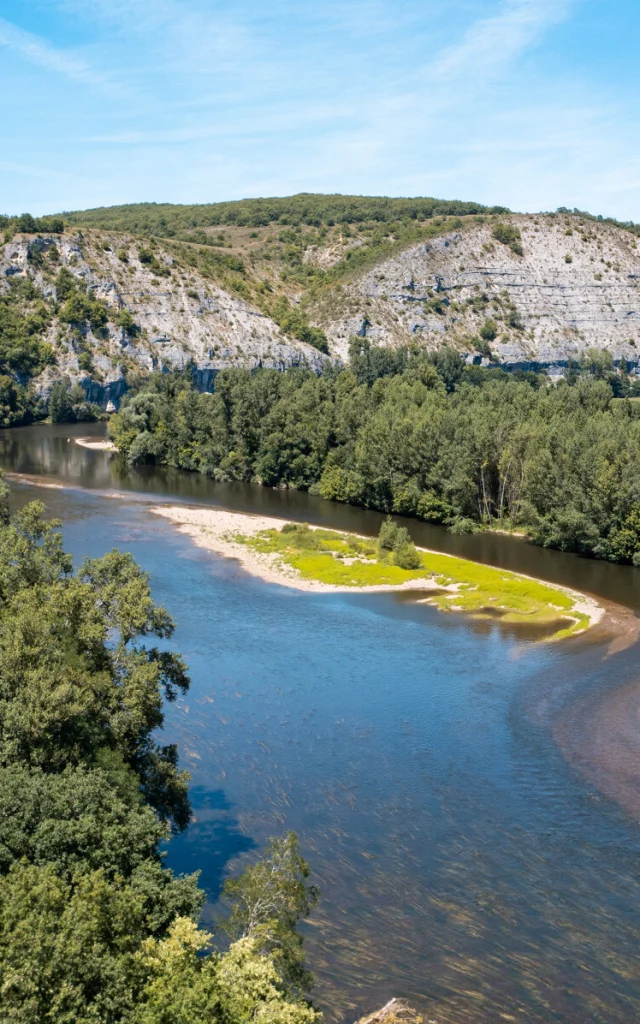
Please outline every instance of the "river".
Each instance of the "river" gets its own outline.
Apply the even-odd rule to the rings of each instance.
[[[168,863],[177,870],[200,870],[209,898],[204,922],[215,919],[220,882],[273,833],[296,829],[323,899],[304,931],[309,964],[317,975],[315,999],[330,1021],[351,1021],[396,995],[413,1002],[429,1021],[480,1024],[509,1019],[534,1024],[630,1024],[639,1017],[640,813],[635,813],[638,717],[637,643],[613,645],[603,631],[558,644],[541,644],[519,631],[448,615],[399,595],[303,594],[249,577],[234,563],[197,548],[169,523],[149,514],[150,503],[184,501],[295,518],[375,534],[381,517],[299,493],[227,484],[168,469],[130,469],[116,456],[79,447],[69,437],[104,433],[104,427],[37,426],[0,432],[1,464],[6,471],[31,476],[31,482],[12,482],[14,503],[40,498],[64,523],[65,544],[77,560],[117,547],[128,550],[151,575],[154,595],[178,622],[171,645],[186,656],[193,682],[188,696],[167,708],[166,739],[180,743],[181,761],[191,772],[195,824],[169,847]],[[633,610],[640,603],[636,570],[537,549],[518,539],[488,535],[454,537],[439,528],[410,522],[411,534],[420,543],[560,582]]]

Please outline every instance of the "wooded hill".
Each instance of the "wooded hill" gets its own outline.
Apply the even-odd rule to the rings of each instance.
[[[416,346],[432,352],[446,344],[469,362],[546,370],[557,375],[592,348],[604,349],[633,371],[640,362],[640,260],[636,225],[605,221],[577,211],[523,216],[473,203],[427,199],[302,195],[197,206],[140,204],[44,217],[0,218],[6,242],[0,256],[0,406],[0,417],[5,424],[41,414],[56,382],[66,379],[84,389],[61,403],[84,416],[83,402],[116,403],[138,375],[195,364],[199,388],[210,391],[217,371],[234,366],[283,368],[304,364],[318,372],[326,355],[345,362],[354,335],[381,347]]]

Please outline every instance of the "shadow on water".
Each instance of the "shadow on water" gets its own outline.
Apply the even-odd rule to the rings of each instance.
[[[211,906],[218,899],[229,863],[257,848],[256,842],[241,831],[237,817],[231,813],[233,806],[222,789],[211,790],[202,785],[194,785],[189,790],[193,813],[193,819],[187,831],[171,840],[171,857],[173,862],[179,863],[181,873],[200,872],[200,884],[206,892],[209,901],[203,916],[206,924],[212,921]]]
[[[561,617],[544,622],[513,622],[505,621],[503,611],[490,606],[473,613],[440,610],[431,600],[435,594],[446,592],[435,590],[410,590],[384,594],[386,600],[382,600],[380,595],[346,595],[349,600],[375,610],[384,610],[385,615],[424,624],[436,617],[445,629],[447,622],[453,629],[463,621],[469,630],[479,636],[488,636],[495,632],[504,640],[537,642],[552,637],[555,633],[571,625],[573,620]]]

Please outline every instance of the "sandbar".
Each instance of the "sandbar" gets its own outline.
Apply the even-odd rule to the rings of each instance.
[[[181,533],[191,538],[198,546],[226,557],[236,559],[247,572],[269,583],[275,583],[311,593],[352,592],[365,593],[407,591],[448,591],[454,594],[459,584],[438,582],[432,575],[414,577],[400,584],[383,584],[371,586],[350,586],[330,584],[302,577],[293,567],[286,564],[277,554],[262,552],[235,539],[239,535],[252,538],[266,530],[280,530],[290,520],[213,508],[177,506],[153,506],[150,511],[173,522]],[[589,627],[600,621],[605,610],[590,596],[522,574],[504,571],[504,575],[524,580],[532,580],[570,597],[574,603],[572,611],[587,618]],[[451,558],[452,566],[456,563],[455,557],[424,548],[418,548],[421,553]],[[323,529],[312,525],[310,529]]]
[[[115,452],[118,450],[111,440],[89,437],[74,438],[75,443],[85,448],[98,451],[102,451]]]

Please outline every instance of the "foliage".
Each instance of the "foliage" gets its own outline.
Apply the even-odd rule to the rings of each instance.
[[[249,867],[239,877],[226,880],[223,892],[232,909],[224,929],[235,939],[252,938],[260,952],[270,955],[292,992],[303,995],[311,985],[312,977],[305,968],[301,937],[296,928],[300,919],[308,916],[318,901],[319,891],[316,886],[308,883],[309,868],[301,853],[297,837],[292,831],[270,840],[263,858]]]
[[[54,233],[61,234],[64,230],[64,220],[60,217],[54,217],[34,218],[30,213],[23,213],[18,217],[9,219],[9,227],[14,231],[25,233]]]
[[[84,388],[80,384],[72,385],[67,377],[53,383],[48,405],[49,416],[54,423],[86,422],[96,420],[100,415],[100,408],[95,404],[88,401]]]
[[[355,339],[350,367],[342,369],[328,365],[319,377],[307,370],[224,370],[217,376],[214,395],[194,391],[189,374],[155,376],[140,391],[127,397],[109,426],[112,438],[130,462],[164,463],[209,474],[219,480],[257,480],[267,485],[310,489],[326,498],[452,525],[465,520],[486,526],[509,524],[523,527],[540,544],[631,563],[640,547],[634,516],[640,504],[640,411],[631,403],[613,404],[611,398],[637,394],[637,386],[602,353],[588,352],[583,364],[556,385],[533,373],[507,373],[499,368],[463,367],[454,355],[438,358],[407,348],[394,351],[372,348],[367,339]]]
[[[285,333],[316,348],[320,351],[328,354],[329,350],[326,336],[320,328],[311,326],[303,312],[298,308],[291,308],[288,302],[284,297],[280,297],[279,301],[271,307],[271,315]]]
[[[186,206],[167,204],[145,203],[94,209],[65,215],[69,223],[113,230],[170,237],[195,228],[227,224],[231,225],[260,227],[275,223],[286,225],[314,225],[355,224],[372,221],[382,223],[404,220],[423,220],[441,216],[457,216],[487,212],[506,213],[505,207],[486,208],[479,203],[421,198],[413,199],[311,194],[300,194],[287,198],[248,199],[223,203]]]
[[[422,561],[418,552],[414,544],[409,541],[404,541],[397,544],[394,549],[394,561],[401,569],[410,570],[418,570],[422,565]]]
[[[0,426],[10,426],[28,423],[43,416],[45,410],[42,402],[38,401],[29,383],[31,379],[55,361],[52,348],[44,339],[53,315],[52,307],[28,278],[15,278],[10,280],[8,292],[0,297]]]
[[[388,553],[393,553],[394,563],[402,569],[409,570],[416,570],[422,567],[422,560],[405,527],[400,526],[388,516],[381,527],[378,539],[378,548],[381,556],[385,557]]]
[[[52,309],[44,300],[41,294],[28,278],[10,281],[9,293],[0,297],[0,372],[29,379],[53,361],[53,354],[50,346],[43,341],[42,337],[52,318]]]
[[[166,610],[152,602],[148,578],[128,555],[114,550],[100,559],[87,559],[74,573],[56,524],[43,520],[43,505],[33,502],[10,518],[5,484],[0,482],[0,981],[3,1021],[16,1024],[246,1024],[248,1019],[273,1024],[314,1024],[318,1017],[277,966],[288,948],[304,980],[300,946],[294,931],[298,917],[313,905],[313,889],[296,898],[295,885],[306,869],[293,835],[283,840],[290,869],[289,891],[272,922],[274,952],[267,951],[267,932],[235,942],[226,954],[204,954],[210,937],[195,926],[204,898],[195,875],[176,876],[164,866],[162,846],[172,833],[184,830],[190,817],[186,774],[178,769],[176,750],[157,741],[163,722],[163,700],[172,701],[190,685],[182,659],[164,646],[147,645],[147,638],[170,639],[174,625]]]
[[[0,426],[5,427],[26,424],[42,418],[45,414],[44,403],[37,398],[31,387],[22,385],[6,374],[0,374]]]
[[[225,956],[200,956],[211,936],[198,930],[189,918],[177,918],[170,928],[167,937],[161,940],[151,938],[145,941],[138,956],[138,963],[148,977],[140,1002],[130,1018],[132,1024],[210,1024],[219,1020],[223,1024],[246,1024],[251,1021],[261,1024],[316,1024],[322,1016],[301,1000],[289,1000],[283,992],[282,980],[272,959],[261,954],[257,941],[249,937],[234,942]]]
[[[515,225],[499,222],[493,227],[493,237],[497,240],[511,249],[516,255],[523,256],[523,250],[520,231]]]
[[[129,310],[122,308],[114,318],[114,323],[124,331],[125,335],[129,338],[135,338],[140,332],[140,328],[135,322],[132,315]]]

